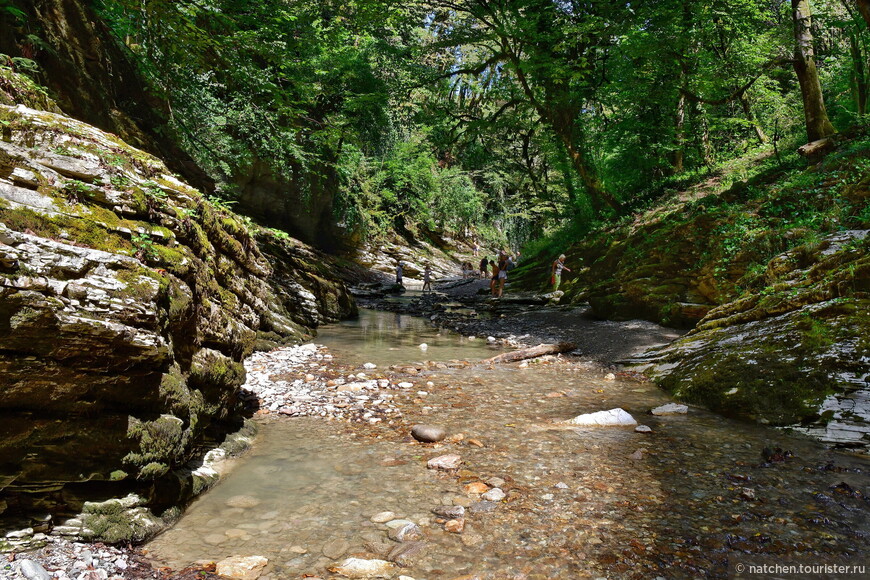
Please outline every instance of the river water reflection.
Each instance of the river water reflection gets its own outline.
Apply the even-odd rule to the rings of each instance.
[[[604,372],[579,365],[559,363],[488,369],[482,366],[440,370],[419,379],[418,387],[397,397],[406,419],[402,424],[373,426],[307,419],[263,420],[259,442],[222,483],[193,504],[179,524],[147,546],[156,561],[176,567],[236,555],[263,555],[270,560],[262,578],[276,580],[309,574],[332,577],[325,569],[349,554],[372,557],[390,543],[385,525],[371,522],[372,515],[389,510],[422,526],[428,548],[397,573],[420,580],[451,579],[470,573],[488,579],[727,577],[739,563],[867,563],[870,528],[867,515],[868,460],[830,451],[815,443],[764,427],[735,422],[695,408],[687,416],[653,417],[646,411],[670,400],[652,385],[628,380],[606,380]],[[340,360],[383,365],[429,359],[490,356],[484,341],[437,333],[421,321],[380,313],[365,313],[362,321],[323,331],[318,341],[327,343]],[[462,534],[446,533],[430,510],[440,505],[464,505],[478,499],[464,493],[464,483],[495,478],[508,496],[492,512],[469,515]],[[650,435],[628,428],[563,429],[555,423],[581,413],[621,407],[652,428]],[[415,443],[407,434],[409,425],[419,422],[433,423],[465,436],[464,441],[432,447]],[[426,469],[426,459],[455,451],[465,462],[458,474],[447,475]],[[763,449],[789,451],[793,457],[765,463]],[[424,357],[417,346],[422,340],[431,346]]]

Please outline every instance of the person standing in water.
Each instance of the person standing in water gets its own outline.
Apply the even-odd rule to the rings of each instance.
[[[506,282],[509,263],[509,257],[503,250],[499,256],[499,261],[497,264],[498,271],[497,292],[495,295],[498,297],[502,297],[504,288]]]
[[[489,263],[488,257],[484,256],[481,260],[479,264],[480,278],[487,278],[487,271]]]
[[[491,272],[490,287],[492,296],[495,297],[497,294],[497,287],[499,271],[497,264],[493,260],[489,260],[489,265],[491,268]]]
[[[566,257],[563,253],[552,263],[551,274],[551,284],[553,287],[553,291],[558,291],[561,281],[561,275],[563,270],[570,272],[572,271],[564,265]]]
[[[432,292],[431,279],[431,272],[432,272],[430,264],[427,263],[424,269],[423,278],[423,284],[422,291],[425,292],[427,291]]]
[[[396,284],[403,287],[403,266],[401,261],[397,261],[396,272]]]

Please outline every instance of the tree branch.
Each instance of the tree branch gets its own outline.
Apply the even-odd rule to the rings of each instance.
[[[708,99],[697,95],[685,88],[680,88],[680,93],[684,95],[689,101],[696,103],[701,103],[714,106],[726,104],[740,98],[760,77],[770,69],[776,66],[781,66],[792,63],[794,60],[786,57],[776,57],[763,65],[759,73],[752,78],[743,85],[739,87],[727,96],[719,99]]]

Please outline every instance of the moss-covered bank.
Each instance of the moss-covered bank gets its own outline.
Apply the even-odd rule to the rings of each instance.
[[[93,127],[59,114],[19,105],[0,105],[0,377],[0,436],[0,516],[7,526],[28,526],[28,518],[52,515],[51,525],[80,512],[87,502],[134,494],[141,499],[134,507],[166,510],[190,497],[197,487],[188,463],[242,424],[236,394],[245,377],[241,362],[257,346],[297,341],[312,334],[318,324],[353,314],[354,302],[317,253],[283,236],[260,229],[210,201],[169,173],[160,161]],[[7,69],[5,86],[27,86]],[[124,538],[104,536],[88,526],[90,539],[119,540]],[[21,91],[7,91],[8,98],[21,100]],[[132,540],[151,525],[136,529]]]

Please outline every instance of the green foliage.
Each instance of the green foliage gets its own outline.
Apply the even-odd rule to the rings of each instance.
[[[356,236],[376,238],[396,228],[433,227],[461,234],[484,230],[517,246],[551,232],[553,249],[604,222],[619,223],[624,215],[692,185],[729,175],[744,180],[730,160],[775,152],[768,163],[792,166],[791,148],[805,137],[801,93],[790,63],[782,57],[794,52],[790,4],[736,0],[726,6],[705,0],[636,3],[524,0],[517,2],[463,1],[396,2],[389,0],[237,1],[153,0],[144,8],[139,0],[98,0],[99,11],[133,55],[158,96],[170,103],[174,130],[190,152],[220,182],[218,206],[228,208],[253,176],[287,183],[288,199],[334,200],[334,218]],[[841,128],[866,121],[868,65],[866,25],[849,2],[813,1],[817,62],[832,119]],[[849,200],[839,201],[826,218],[812,217],[813,202],[783,197],[758,210],[764,219],[782,219],[793,227],[824,228],[835,213],[839,223],[867,223],[866,207]],[[726,189],[732,184],[721,182],[711,189]]]
[[[139,232],[141,233],[136,233],[131,236],[131,241],[135,250],[134,256],[143,263],[146,263],[160,259],[160,254],[155,246],[154,242],[149,234]]]

